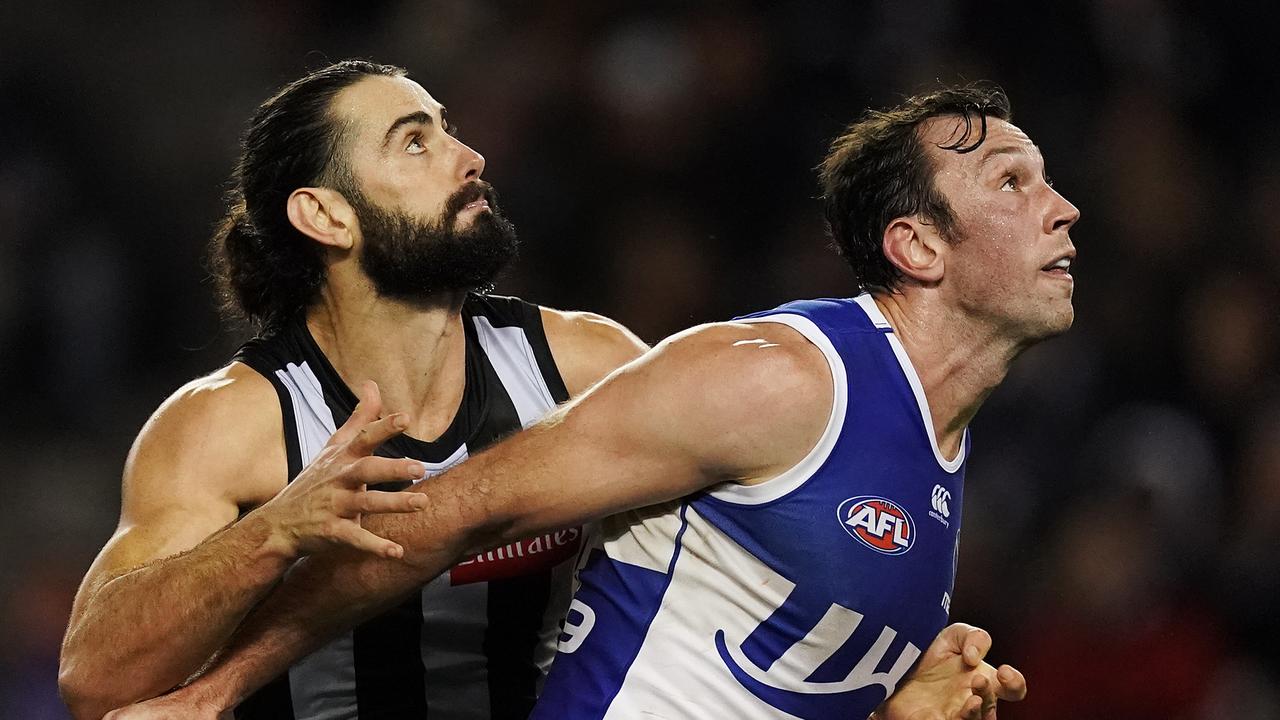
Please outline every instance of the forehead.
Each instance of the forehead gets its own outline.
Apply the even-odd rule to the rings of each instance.
[[[926,152],[940,168],[956,168],[967,167],[976,170],[994,155],[1024,156],[1036,162],[1041,162],[1041,156],[1038,148],[1020,128],[1004,120],[988,117],[986,137],[980,146],[971,152],[963,153],[940,148],[957,142],[965,134],[965,119],[958,116],[945,116],[929,119],[920,129]],[[969,146],[980,136],[980,122],[975,117],[970,135],[962,145]]]
[[[352,134],[357,144],[370,141],[381,142],[384,134],[397,119],[416,112],[425,112],[433,117],[438,117],[442,106],[419,84],[405,77],[367,76],[341,91],[333,100],[333,113],[353,130]]]

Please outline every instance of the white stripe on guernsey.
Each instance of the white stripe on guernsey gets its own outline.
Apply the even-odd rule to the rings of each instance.
[[[355,668],[352,660],[354,648],[353,634],[348,632],[296,663],[289,671],[291,696],[295,717],[299,720],[346,720],[357,717]],[[324,400],[320,382],[305,362],[300,365],[291,363],[275,373],[290,393],[294,413],[302,466],[309,464],[336,430],[336,424],[331,411]]]
[[[426,474],[424,479],[437,475],[451,468],[469,457],[467,444],[463,443],[445,460],[437,463],[426,461],[421,461],[426,469]]]
[[[965,429],[956,457],[951,460],[946,460],[937,444],[931,412],[919,377],[908,355],[895,333],[889,332],[886,337],[903,371],[916,399],[931,448],[940,467],[949,473],[956,473],[964,461],[968,428]],[[876,327],[893,329],[870,294],[865,293],[854,299]]]
[[[487,317],[476,315],[473,319],[481,346],[504,386],[514,405],[523,427],[527,427],[542,418],[556,404],[539,369],[531,346],[523,328],[518,326],[495,328]]]
[[[319,380],[304,361],[301,365],[290,363],[275,373],[290,392],[298,435],[302,466],[309,464],[336,430],[336,425],[332,413],[325,402]]]
[[[725,483],[717,486],[708,493],[713,497],[723,501],[747,505],[761,504],[777,500],[798,489],[820,469],[830,455],[842,431],[847,407],[848,387],[844,362],[827,336],[810,319],[794,314],[776,314],[734,322],[757,323],[769,322],[784,324],[799,332],[822,352],[827,361],[834,384],[834,396],[830,416],[823,434],[807,455],[791,468],[768,480],[752,485]]]
[[[681,550],[659,605],[621,685],[603,716],[604,720],[648,720],[654,718],[740,718],[754,720],[789,720],[796,717],[766,704],[744,689],[719,657],[715,642],[716,633],[723,630],[728,646],[739,646],[758,625],[781,606],[795,589],[795,583],[778,573],[689,506],[685,512],[686,529],[680,538]],[[674,545],[674,535],[666,543]]]
[[[608,557],[613,560],[664,574],[668,572],[675,549],[672,539],[677,535],[683,523],[678,511],[682,501],[674,500],[665,503],[613,515],[601,521],[599,528],[599,543]]]

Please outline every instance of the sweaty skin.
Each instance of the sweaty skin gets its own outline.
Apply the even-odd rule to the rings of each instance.
[[[375,379],[379,389],[361,391],[367,399],[353,415],[361,421],[336,437],[315,461],[289,482],[280,403],[271,382],[237,362],[181,388],[160,407],[139,434],[124,470],[120,524],[89,570],[77,594],[61,655],[59,686],[74,716],[97,719],[110,709],[169,690],[188,678],[225,644],[234,629],[300,557],[344,547],[383,558],[401,558],[403,547],[366,527],[376,514],[420,512],[425,500],[412,493],[367,492],[366,485],[422,477],[421,462],[368,456],[391,431],[429,440],[440,435],[456,413],[464,391],[465,342],[460,315],[464,292],[443,292],[415,303],[402,303],[377,295],[360,264],[364,241],[355,212],[342,194],[327,186],[294,189],[283,209],[294,229],[316,242],[325,262],[325,280],[305,318],[312,335],[348,386],[358,388]],[[368,76],[341,90],[331,102],[353,178],[369,201],[426,220],[439,217],[450,197],[468,184],[481,182],[485,158],[453,136],[442,106],[419,85],[404,77]],[[542,309],[547,339],[569,394],[576,395],[647,348],[624,327],[597,315]],[[459,231],[491,208],[468,209],[454,221]]]
[[[414,461],[367,457],[377,446],[354,434],[345,448],[288,483],[279,401],[270,382],[242,364],[236,363],[185,386],[162,405],[140,434],[125,469],[121,523],[88,572],[78,593],[64,646],[60,680],[66,700],[76,718],[98,718],[111,709],[163,692],[189,678],[230,636],[233,629],[300,556],[345,544],[384,557],[399,557],[400,546],[366,529],[373,515],[357,521],[360,513],[419,511],[426,500],[411,494],[363,492],[363,484],[419,478],[423,468]],[[643,351],[645,345],[616,323],[588,313],[569,313],[543,308],[542,315],[549,344],[570,393],[579,393],[615,368]],[[378,419],[381,401],[364,402],[352,417]],[[403,429],[404,415],[389,415],[381,423],[386,429]],[[332,477],[317,477],[317,470],[332,473]]]
[[[495,546],[509,540],[672,499],[721,482],[761,482],[797,463],[817,441],[832,407],[833,383],[825,358],[806,338],[785,325],[765,322],[751,325],[731,323],[704,326],[670,338],[540,423],[487,450],[461,466],[411,488],[429,498],[428,508],[416,514],[372,519],[370,525],[407,548],[403,560],[387,560],[341,551],[305,560],[244,624],[219,663],[205,677],[152,707],[182,707],[198,713],[224,710],[337,632],[372,615],[448,567],[469,548]],[[981,688],[992,698],[1016,699],[1023,684],[1011,667],[1001,679],[993,669]],[[976,694],[964,669],[983,666],[980,658],[946,676],[959,681],[964,698]],[[974,704],[961,700],[956,714]],[[113,718],[143,717],[125,711]]]
[[[723,482],[757,483],[793,466],[816,442],[833,401],[832,379],[821,352],[795,331],[782,325],[725,323],[700,327],[674,337],[620,369],[565,408],[449,472],[413,487],[429,501],[418,513],[370,518],[369,529],[405,548],[402,560],[342,549],[308,558],[243,623],[221,658],[204,677],[173,695],[111,715],[115,718],[166,716],[214,717],[331,636],[373,614],[448,567],[469,548],[482,547],[671,499]],[[922,130],[939,173],[938,184],[957,212],[962,242],[941,238],[932,224],[916,216],[894,219],[885,230],[884,253],[905,277],[903,288],[875,298],[918,371],[931,411],[937,445],[950,457],[958,447],[965,427],[1022,349],[1071,325],[1071,277],[1045,269],[1064,253],[1074,253],[1067,232],[1079,213],[1046,183],[1025,135],[1007,122],[992,120],[988,143],[1009,165],[992,162],[987,153],[942,153],[932,146],[954,133],[958,118],[937,118]],[[935,653],[901,689],[906,702],[925,694],[939,703],[902,709],[892,700],[881,709],[891,718],[977,717],[972,712],[994,713],[994,699],[1017,699],[1026,687],[1013,669],[990,672],[969,641],[937,640],[961,651]],[[375,424],[367,433],[388,438],[399,428]],[[956,695],[938,688],[960,677]],[[945,703],[963,697],[958,709]]]

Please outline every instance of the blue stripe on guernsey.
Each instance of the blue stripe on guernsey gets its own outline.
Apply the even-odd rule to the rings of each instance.
[[[581,680],[573,684],[547,684],[531,718],[597,718],[615,697],[637,655],[671,581],[681,550],[681,542],[686,529],[685,506],[682,502],[674,513],[679,522],[670,549],[670,558],[663,569],[612,559],[600,547],[592,550],[583,571],[611,579],[604,586],[626,588],[627,593],[599,594],[598,585],[584,586],[575,596],[566,617],[557,655],[553,665],[554,672],[564,675],[577,675]]]
[[[910,360],[871,296],[795,302],[741,321],[784,323],[822,350],[832,371],[833,405],[826,430],[803,460],[781,475],[752,487],[720,486],[665,505],[620,515],[603,523],[589,561],[579,572],[580,588],[536,717],[572,720],[633,720],[663,718],[865,718],[898,684],[946,622],[960,525],[967,432],[955,458],[947,459],[936,445],[928,403]]]

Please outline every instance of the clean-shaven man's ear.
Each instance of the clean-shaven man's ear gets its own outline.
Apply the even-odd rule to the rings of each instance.
[[[922,222],[917,216],[896,218],[885,229],[882,245],[885,256],[906,277],[926,285],[937,284],[942,278],[945,270],[946,242],[937,232],[934,225]]]
[[[287,215],[292,225],[302,233],[324,245],[338,249],[349,250],[354,246],[356,227],[354,210],[341,194],[329,188],[317,187],[307,187],[294,190],[287,200]]]

